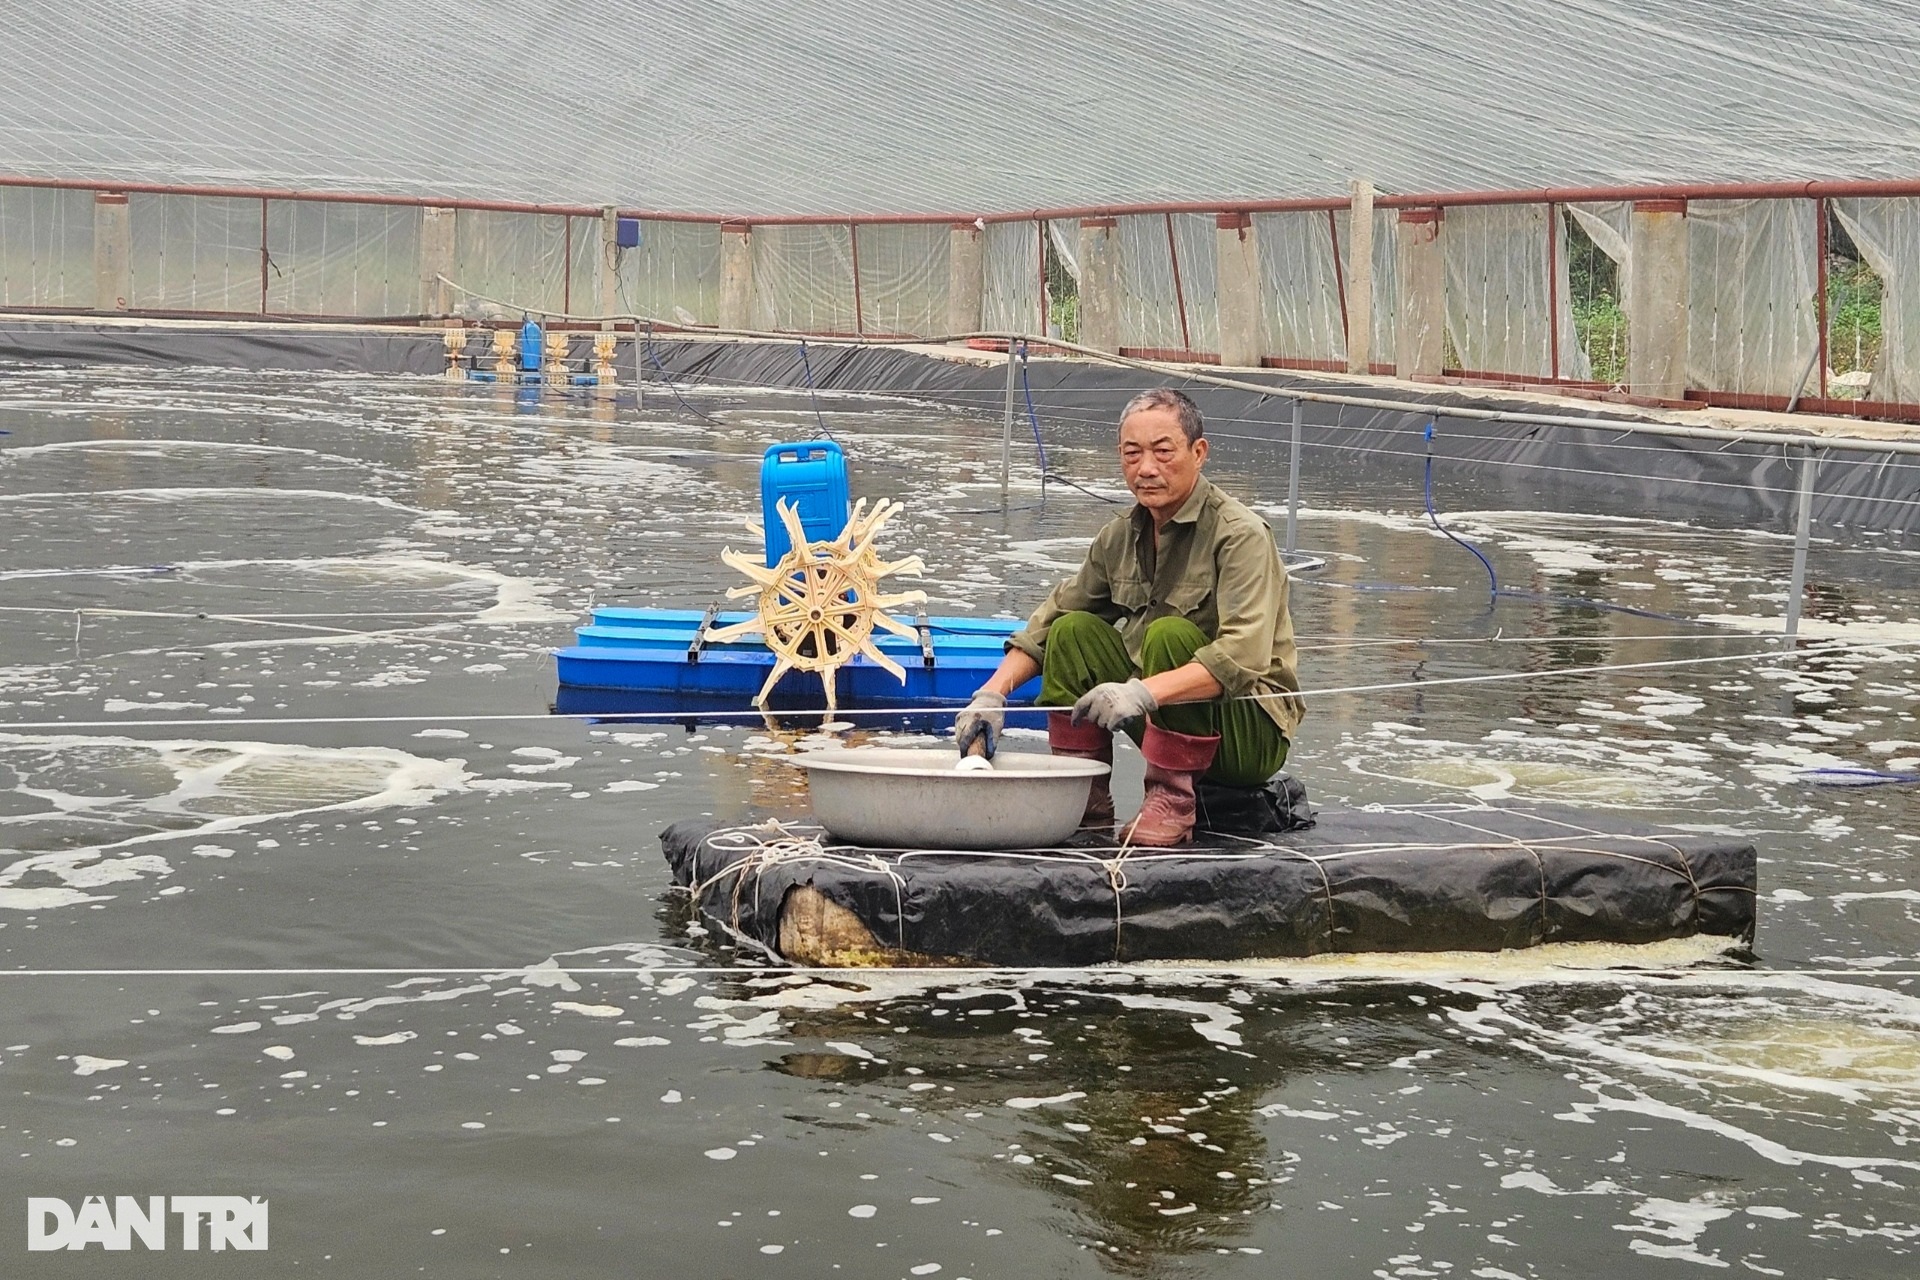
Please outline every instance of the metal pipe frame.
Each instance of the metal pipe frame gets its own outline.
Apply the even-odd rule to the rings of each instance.
[[[1819,275],[1821,410],[1888,418],[1899,414],[1898,406],[1855,407],[1857,402],[1832,402],[1825,396],[1828,305],[1824,286],[1827,200],[1834,197],[1920,196],[1920,179],[1891,179],[1628,185],[1378,196],[1378,208],[1450,207],[1476,205],[1546,204],[1550,211],[1565,203],[1614,200],[1809,199],[1816,201],[1820,232]],[[1267,200],[1188,201],[1075,207],[977,215],[954,214],[790,215],[751,216],[625,209],[616,216],[647,220],[732,226],[829,224],[850,226],[856,241],[859,225],[1031,221],[1041,233],[1041,308],[1045,307],[1044,266],[1047,220],[1159,213],[1166,217],[1183,338],[1192,354],[1171,219],[1174,213],[1244,213],[1310,210],[1333,214],[1349,204],[1344,198],[1308,197]],[[355,193],[213,185],[54,178],[0,174],[0,187],[249,199],[262,201],[263,315],[265,311],[267,260],[265,207],[272,200],[485,211],[566,217],[569,240],[573,217],[600,218],[602,207],[372,193]],[[1708,392],[1706,402],[1741,408],[1740,393]],[[1336,277],[1344,314],[1346,303],[1335,227],[1329,226],[1334,239]],[[1550,219],[1550,292],[1557,292],[1557,265],[1551,262],[1556,243]],[[856,329],[865,330],[856,275]],[[1550,326],[1558,328],[1558,299],[1552,298]],[[14,308],[23,312],[65,313],[68,309]],[[570,309],[571,258],[568,254],[567,305]],[[1557,334],[1553,335],[1553,363],[1558,361]],[[215,318],[214,313],[181,313]]]
[[[850,221],[847,224],[849,232],[849,242],[853,289],[855,331],[857,335],[864,336],[865,332],[858,241],[858,224]]]
[[[1050,229],[1046,222],[1036,223],[1037,236],[1037,263],[1039,298],[1038,303],[1038,320],[1040,332],[1049,333],[1051,329],[1046,262]]]
[[[1810,445],[1804,449],[1800,470],[1797,499],[1795,541],[1783,635],[1790,647],[1795,642],[1801,618],[1810,538],[1811,514],[1814,484],[1819,464],[1819,449]]]
[[[1006,352],[1007,374],[1005,393],[1001,464],[1001,502],[1003,508],[1008,507],[1010,488],[1011,444],[1015,411],[1019,354],[1016,348],[1020,340],[1009,335]]]
[[[1177,311],[1180,323],[1183,352],[1193,353],[1185,302],[1177,243],[1171,213],[1166,213],[1164,218]]]
[[[1829,340],[1828,260],[1829,254],[1829,209],[1827,199],[1822,197],[1815,200],[1816,216],[1816,249],[1818,352],[1819,397],[1823,400],[1828,399],[1828,372],[1830,359]]]
[[[1326,213],[1331,246],[1336,289],[1340,309],[1342,344],[1344,348],[1350,328],[1347,294],[1335,211],[1330,209]],[[1340,368],[1344,371],[1345,364],[1341,361]]]
[[[1920,178],[1901,179],[1641,184],[1602,186],[1377,195],[1376,208],[1405,208],[1627,201],[1660,199],[1705,200],[1920,196]],[[620,208],[617,216],[644,220],[729,225],[923,224],[962,221],[1008,222],[1061,220],[1142,214],[1336,211],[1350,206],[1348,197],[1193,200],[1057,207],[995,212],[900,212],[797,214],[748,214]],[[130,193],[430,207],[599,218],[602,206],[502,201],[385,193],[358,193],[276,188],[0,175],[0,186]]]
[[[1549,356],[1550,376],[1557,381],[1561,376],[1560,357],[1558,348],[1559,330],[1558,308],[1559,304],[1557,275],[1558,265],[1557,241],[1559,228],[1557,222],[1559,215],[1558,205],[1550,202],[1547,206],[1547,274],[1548,278]]]
[[[1301,401],[1297,398],[1292,401],[1288,490],[1288,508],[1285,541],[1285,553],[1289,558],[1296,553],[1298,544],[1298,517],[1300,486],[1303,408]]]

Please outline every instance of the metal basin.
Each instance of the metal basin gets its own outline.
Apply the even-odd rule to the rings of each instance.
[[[791,757],[791,762],[808,771],[812,805],[817,820],[834,836],[847,842],[886,848],[983,850],[1046,847],[1060,844],[1077,829],[1093,779],[1109,773],[1109,765],[1077,758],[1014,752],[1000,752],[989,771],[959,771],[954,750],[865,747],[817,751]]]

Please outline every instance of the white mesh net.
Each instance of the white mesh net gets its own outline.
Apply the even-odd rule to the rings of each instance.
[[[565,310],[568,291],[568,217],[463,209],[456,212],[452,279],[468,293],[462,311],[472,318],[516,318],[521,309],[556,312]]]
[[[640,245],[620,252],[623,307],[630,312],[659,320],[689,324],[718,324],[722,232],[716,224],[647,220],[640,223]]]
[[[252,199],[185,197],[134,193],[129,198],[131,226],[131,288],[128,304],[136,309],[259,313],[262,309],[263,283],[261,258],[263,202]]]
[[[786,332],[847,335],[857,332],[851,228],[846,225],[758,226],[751,235],[754,328]]]
[[[991,330],[1032,332],[1043,323],[1041,242],[1038,222],[989,222],[983,235],[983,279],[981,328]]]
[[[950,232],[946,224],[879,224],[860,227],[857,231],[862,331],[870,335],[923,336],[944,333],[947,324],[950,280],[949,261]]]
[[[418,207],[274,201],[267,204],[267,310],[275,314],[350,317],[399,317],[422,311],[421,211]]]
[[[1347,353],[1343,265],[1334,252],[1335,218],[1328,212],[1310,211],[1258,214],[1253,219],[1261,267],[1264,300],[1262,346],[1267,356],[1308,366],[1345,364]]]
[[[37,308],[92,307],[95,296],[93,200],[92,192],[0,187],[0,305]]]
[[[1590,372],[1574,331],[1567,267],[1567,238],[1564,222],[1556,215],[1550,222],[1545,205],[1466,206],[1447,211],[1442,232],[1446,270],[1447,329],[1462,369],[1585,380]]]
[[[1691,386],[1789,398],[1816,385],[1817,326],[1815,204],[1808,200],[1693,201],[1688,207],[1689,318],[1688,375]]]

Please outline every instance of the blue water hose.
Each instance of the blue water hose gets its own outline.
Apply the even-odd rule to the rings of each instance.
[[[1433,497],[1433,443],[1436,427],[1431,419],[1425,429],[1425,443],[1424,494],[1426,511],[1434,527],[1448,538],[1473,554],[1487,571],[1490,585],[1489,604],[1490,609],[1501,593],[1496,571],[1488,558],[1478,547],[1455,534],[1442,523],[1435,508]]]
[[[819,436],[831,440],[835,439],[827,428],[820,408],[815,381],[811,370],[806,341],[799,341],[799,354],[812,405],[816,415]]]
[[[1087,496],[1111,505],[1124,505],[1124,501],[1098,492],[1063,475],[1053,472],[1045,449],[1036,407],[1028,375],[1027,343],[1021,341],[1018,345],[1020,378],[1027,408],[1028,416],[1035,443],[1041,477],[1042,499],[1044,503],[1047,483],[1062,484]],[[1010,343],[1009,358],[1013,360],[1015,353]]]
[[[1920,772],[1875,769],[1862,767],[1820,767],[1801,770],[1799,776],[1816,785],[1854,787],[1920,783]]]
[[[1049,465],[1028,375],[1028,350],[1026,342],[1019,342],[1018,350],[1020,377],[1030,424],[1036,447],[1040,472],[1043,498],[1049,474]]]
[[[679,391],[673,380],[671,373],[663,365],[654,349],[652,334],[652,325],[650,321],[645,327],[644,337],[645,349],[651,362],[658,371],[662,380],[679,403],[687,412],[700,419],[712,423],[714,419],[692,406]]]
[[[1426,511],[1435,528],[1474,555],[1488,572],[1490,585],[1489,608],[1501,598],[1532,600],[1576,607],[1587,608],[1691,625],[1703,625],[1696,619],[1670,613],[1589,598],[1515,589],[1501,586],[1491,561],[1478,547],[1462,538],[1446,527],[1439,518],[1433,496],[1433,441],[1437,430],[1431,419],[1425,430],[1426,452],[1424,467],[1424,498]],[[1362,589],[1388,589],[1385,584],[1357,584]]]

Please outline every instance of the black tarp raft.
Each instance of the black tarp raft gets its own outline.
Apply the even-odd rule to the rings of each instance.
[[[1061,849],[979,853],[871,849],[834,843],[816,826],[789,822],[730,826],[683,821],[661,835],[676,884],[691,892],[697,910],[737,935],[795,961],[832,964],[965,963],[1015,967],[1078,966],[1124,961],[1298,957],[1347,952],[1463,950],[1488,952],[1555,942],[1643,943],[1701,934],[1750,942],[1755,924],[1756,852],[1744,839],[1600,823],[1585,811],[1426,804],[1320,812],[1312,827],[1253,838],[1200,832],[1195,845],[1172,850],[1121,850],[1111,842],[1081,838]]]

